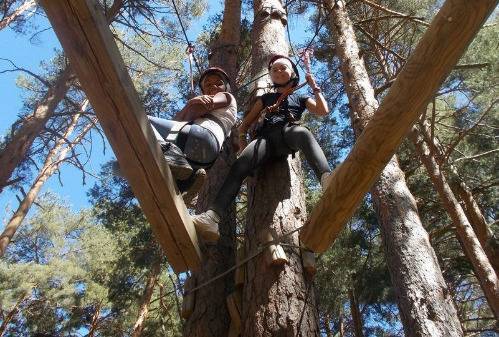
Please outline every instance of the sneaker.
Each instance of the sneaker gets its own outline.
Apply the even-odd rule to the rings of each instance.
[[[192,179],[191,185],[186,191],[182,193],[183,198],[186,205],[190,205],[196,196],[203,185],[206,179],[206,171],[203,169],[199,169],[194,173],[194,177]]]
[[[212,210],[206,211],[206,212],[196,215],[192,218],[197,234],[203,238],[207,243],[216,243],[220,237],[218,224],[220,221],[220,217],[217,213]]]
[[[161,144],[161,148],[164,154],[166,161],[169,166],[172,173],[173,177],[180,180],[184,180],[190,177],[193,171],[191,165],[189,164],[185,155],[179,147],[173,143],[168,142],[164,144]]]
[[[326,172],[324,173],[323,173],[320,180],[321,180],[321,185],[322,191],[325,191],[329,185],[331,180],[332,175],[331,172]]]

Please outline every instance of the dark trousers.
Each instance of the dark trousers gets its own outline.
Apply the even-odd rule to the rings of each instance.
[[[244,179],[254,171],[258,167],[268,161],[280,158],[284,158],[288,155],[296,151],[300,151],[305,157],[319,180],[323,173],[331,171],[326,158],[322,150],[312,134],[307,128],[297,125],[289,125],[287,124],[283,126],[267,127],[260,132],[257,138],[252,141],[243,151],[240,156],[232,166],[226,178],[213,203],[209,208],[213,210],[219,215],[223,215],[226,210],[237,194]]]

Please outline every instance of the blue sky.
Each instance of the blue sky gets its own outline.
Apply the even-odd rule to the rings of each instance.
[[[29,36],[20,35],[7,28],[0,31],[0,44],[9,48],[1,48],[0,57],[12,60],[19,66],[27,69],[35,73],[42,73],[40,62],[51,59],[55,54],[55,50],[61,48],[59,43],[46,18],[38,14],[30,19],[37,27],[37,31],[43,31],[30,41]],[[76,210],[88,206],[87,191],[97,181],[92,176],[86,176],[86,186],[82,186],[82,176],[80,171],[68,165],[61,167],[61,175],[62,187],[57,176],[51,177],[42,189],[42,193],[49,190],[57,193],[70,205]],[[20,73],[0,73],[0,102],[0,136],[4,136],[12,124],[17,118],[22,106],[22,90],[16,86],[16,79]],[[191,42],[195,40],[210,16],[220,12],[222,5],[222,1],[209,1],[209,10],[189,28],[188,35]],[[9,191],[4,191],[0,196],[0,212],[3,224],[17,207],[18,203],[14,194]],[[107,147],[106,155],[102,155],[102,149],[99,144],[94,150],[91,159],[85,168],[89,171],[95,173],[99,172],[101,164],[113,157],[111,147]],[[308,41],[313,33],[304,31],[301,23],[290,18],[289,22],[294,42],[301,41]],[[0,60],[0,71],[11,68],[8,63]]]

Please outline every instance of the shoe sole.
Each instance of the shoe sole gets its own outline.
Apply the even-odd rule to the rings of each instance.
[[[184,180],[188,179],[191,175],[193,170],[192,171],[192,167],[188,166],[183,166],[173,165],[169,164],[169,167],[174,178],[178,179],[179,180]]]
[[[219,232],[211,232],[206,231],[198,233],[200,234],[200,235],[206,243],[215,243],[219,240],[220,236]]]
[[[197,173],[196,171],[195,179],[191,187],[184,193],[183,197],[184,201],[186,204],[190,204],[195,197],[196,196],[203,185],[206,179],[206,173],[203,168],[203,173],[199,172],[199,169]]]

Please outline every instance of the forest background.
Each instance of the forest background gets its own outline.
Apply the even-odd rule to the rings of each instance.
[[[4,229],[16,222],[16,233],[6,250],[3,246],[0,267],[0,336],[177,336],[185,334],[187,322],[181,316],[182,291],[187,274],[176,275],[157,246],[125,180],[111,174],[109,163],[113,155],[80,88],[68,75],[62,86],[58,81],[65,72],[66,63],[59,44],[42,9],[32,1],[4,0],[0,7],[3,16],[0,26],[0,91],[1,161],[17,133],[31,120],[39,118],[41,127],[35,130],[32,144],[24,140],[26,148],[10,178],[0,182],[0,204]],[[473,196],[486,229],[484,246],[491,263],[497,268],[497,239],[497,99],[497,17],[493,14],[427,109],[421,134],[429,137],[430,152],[437,156],[464,208],[471,208],[464,195]],[[320,334],[330,336],[404,336],[404,328],[384,254],[379,224],[369,194],[334,246],[319,257],[315,285]],[[173,115],[188,97],[189,83],[186,43],[171,1],[126,1],[118,10],[112,25],[115,38],[148,114],[166,117]],[[398,151],[399,160],[453,300],[465,335],[493,336],[497,332],[497,322],[470,261],[455,234],[455,225],[441,201],[438,191],[419,158],[417,143],[407,140]],[[364,1],[350,1],[348,8],[377,98],[381,100],[425,30],[425,23],[431,21],[443,1],[388,1],[376,1],[390,13]],[[354,142],[354,134],[348,115],[349,105],[335,53],[335,42],[327,23],[312,1],[287,1],[289,40],[295,58],[299,49],[310,45],[315,50],[312,68],[331,108],[331,115],[319,120],[306,116],[307,125],[314,131],[333,167],[342,161]],[[180,17],[195,48],[195,54],[202,69],[208,65],[208,50],[219,34],[224,3],[220,1],[178,1]],[[250,63],[252,3],[244,0],[236,84],[241,118],[250,92]],[[311,209],[320,196],[320,190],[309,167],[304,163],[307,210]],[[62,97],[49,116],[37,118],[37,111],[46,101],[47,90],[53,90],[59,84]],[[244,236],[245,189],[237,202],[237,238]],[[112,14],[112,1],[102,4]],[[28,8],[17,15],[11,15],[24,5]]]

